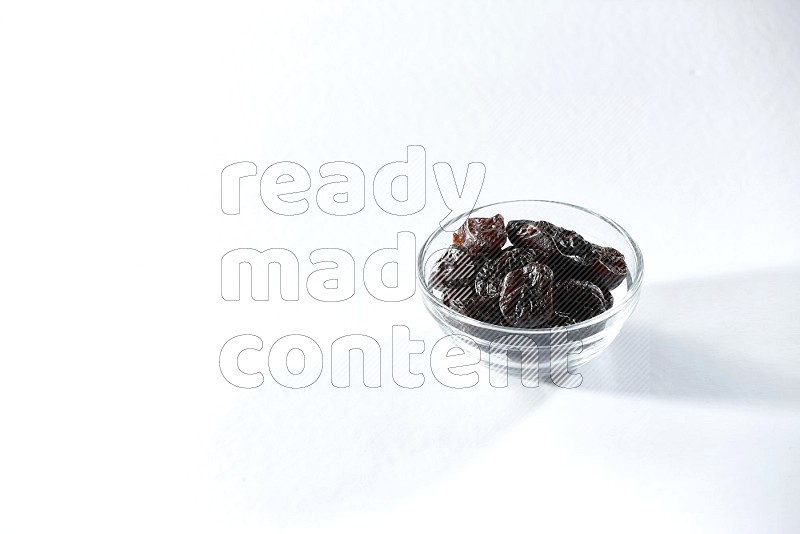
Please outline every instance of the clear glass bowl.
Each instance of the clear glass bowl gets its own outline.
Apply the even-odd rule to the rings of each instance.
[[[606,217],[579,206],[559,202],[542,200],[520,200],[492,204],[480,207],[452,219],[444,226],[455,229],[468,217],[490,217],[499,213],[507,221],[519,219],[545,220],[579,233],[587,240],[600,245],[613,247],[624,254],[628,268],[628,277],[613,291],[614,303],[609,310],[586,321],[565,327],[534,329],[524,329],[495,325],[470,318],[443,305],[439,293],[428,288],[429,275],[435,262],[446,248],[452,244],[452,232],[437,228],[426,241],[418,253],[417,264],[417,278],[425,306],[445,334],[452,336],[456,345],[469,354],[476,355],[480,352],[481,361],[492,369],[505,370],[512,374],[523,375],[538,372],[541,377],[551,371],[551,376],[571,372],[592,359],[609,346],[638,303],[644,270],[642,253],[633,238],[618,224]]]

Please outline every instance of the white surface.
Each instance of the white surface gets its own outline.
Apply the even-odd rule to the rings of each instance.
[[[610,531],[797,532],[800,528],[800,407],[798,351],[800,140],[800,8],[794,2],[562,2],[477,4],[414,2],[360,3],[274,5],[141,5],[124,10],[103,5],[6,6],[0,26],[3,53],[2,120],[4,291],[2,341],[5,366],[0,378],[3,430],[0,460],[0,529],[4,531],[81,530],[384,531],[549,528]],[[427,369],[425,385],[414,391],[395,386],[386,349],[381,389],[334,389],[327,361],[320,383],[301,391],[284,390],[270,379],[258,390],[236,390],[221,377],[217,360],[222,343],[236,334],[255,333],[268,345],[286,333],[305,333],[325,347],[342,334],[366,333],[388,347],[392,324],[406,324],[428,350],[440,335],[416,298],[400,304],[376,303],[358,283],[354,299],[342,304],[317,303],[302,291],[299,303],[223,302],[219,295],[219,258],[236,247],[289,247],[301,258],[301,281],[309,273],[308,252],[326,246],[348,249],[360,268],[370,252],[391,245],[396,231],[413,231],[420,242],[445,213],[429,165],[446,160],[461,177],[470,161],[482,161],[488,170],[480,204],[513,198],[550,198],[582,204],[616,219],[640,241],[647,263],[645,292],[639,309],[611,350],[583,370],[584,384],[576,390],[491,388],[485,377],[473,389],[454,391],[438,384]],[[241,216],[220,212],[219,173],[226,164],[249,159],[262,171],[271,163],[290,159],[310,170],[314,192],[320,164],[341,159],[359,164],[370,181],[381,165],[402,158],[408,144],[423,144],[428,156],[428,204],[420,214],[402,218],[380,213],[368,191],[365,211],[336,221],[314,208],[292,219],[270,214],[259,201],[256,181],[243,190]]]

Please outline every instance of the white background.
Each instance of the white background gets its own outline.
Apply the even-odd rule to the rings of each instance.
[[[800,371],[798,347],[800,148],[800,6],[794,2],[575,2],[329,2],[255,5],[180,3],[7,5],[0,20],[3,262],[0,476],[0,531],[28,531],[489,531],[542,528],[609,531],[800,532]],[[236,247],[290,247],[301,259],[301,281],[309,273],[308,251],[325,246],[350,250],[359,269],[369,252],[392,245],[396,231],[413,231],[420,242],[446,213],[429,168],[437,161],[449,162],[459,177],[474,160],[488,168],[480,204],[516,198],[548,198],[583,205],[615,218],[639,240],[648,266],[642,302],[613,347],[582,370],[584,382],[578,390],[491,388],[486,379],[469,390],[451,390],[437,383],[427,368],[424,386],[408,391],[392,383],[388,348],[392,324],[406,324],[428,350],[440,335],[417,296],[403,304],[379,304],[360,286],[347,304],[321,304],[301,292],[300,302],[223,302],[219,294],[219,258]],[[234,389],[219,373],[218,354],[226,339],[245,332],[260,336],[267,347],[286,333],[305,333],[319,342],[327,358],[331,340],[350,333],[370,334],[385,346],[382,388],[332,388],[328,361],[319,382],[301,392],[284,389],[269,378],[255,390]],[[256,180],[243,189],[241,216],[225,216],[220,209],[220,170],[241,159],[265,167],[282,159],[300,163],[313,175],[310,212],[290,219],[272,214],[260,203]],[[428,159],[428,204],[420,214],[403,218],[380,213],[368,191],[378,167],[403,158],[408,144],[424,145]],[[337,160],[356,162],[368,175],[367,207],[358,215],[334,220],[313,206],[320,164]]]

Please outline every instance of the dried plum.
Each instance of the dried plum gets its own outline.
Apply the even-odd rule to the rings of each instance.
[[[470,254],[489,253],[499,251],[505,245],[507,237],[504,219],[499,213],[493,217],[487,218],[468,218],[458,229],[453,235],[453,244],[463,246]]]
[[[429,279],[430,287],[437,290],[443,290],[449,287],[455,287],[467,285],[472,285],[474,279],[477,272],[476,258],[470,255],[464,247],[453,245],[448,248],[436,262],[433,267]]]
[[[581,322],[606,311],[606,300],[601,289],[591,282],[573,279],[568,279],[558,283],[554,291],[554,308],[556,312],[567,316],[576,322]]]
[[[442,299],[445,306],[471,318],[490,323],[500,324],[502,319],[498,305],[498,299],[483,297],[475,293],[474,289],[470,286],[464,286],[460,287],[454,287],[446,289],[443,293]]]
[[[624,255],[616,249],[591,243],[578,233],[546,221],[514,220],[505,225],[500,214],[486,218],[468,218],[453,235],[453,243],[434,264],[429,277],[429,286],[441,296],[444,305],[466,316],[492,324],[524,328],[549,328],[567,326],[581,322],[612,308],[614,300],[611,290],[620,285],[628,274]],[[504,249],[508,240],[513,245]]]
[[[546,221],[514,220],[508,222],[507,229],[508,237],[512,244],[519,247],[525,247],[534,250],[542,261],[547,261],[556,251],[552,237],[560,228]]]
[[[571,278],[580,277],[585,270],[587,265],[593,261],[591,244],[584,239],[581,235],[576,232],[558,227],[558,230],[551,236],[557,252],[550,256],[549,266],[558,271],[560,278]]]
[[[604,247],[597,245],[592,245],[592,261],[588,267],[587,278],[601,287],[611,290],[619,286],[626,277],[628,273],[624,255],[617,250],[611,247]]]
[[[507,233],[510,241],[515,245],[528,248],[536,252],[539,260],[547,263],[554,271],[558,279],[579,277],[593,261],[592,252],[592,245],[576,232],[558,226],[546,221],[513,220],[507,224]]]
[[[534,328],[546,324],[551,318],[553,314],[553,272],[548,266],[537,262],[509,272],[504,278],[499,302],[500,306],[500,311],[508,324],[515,327]]]
[[[475,280],[475,289],[478,295],[486,297],[498,297],[501,291],[504,277],[510,271],[524,267],[526,265],[536,262],[537,257],[536,253],[532,250],[521,248],[512,248],[505,250],[497,259],[486,261],[478,271]]]

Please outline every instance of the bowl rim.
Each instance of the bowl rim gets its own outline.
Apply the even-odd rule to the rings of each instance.
[[[525,199],[522,200],[501,201],[477,207],[448,219],[444,225],[440,223],[424,242],[417,254],[417,281],[426,299],[439,309],[466,324],[495,331],[514,335],[539,334],[557,329],[561,331],[576,331],[602,322],[616,315],[622,310],[636,304],[642,284],[644,272],[644,264],[643,255],[637,243],[629,233],[620,225],[610,218],[584,207],[565,202],[541,199]],[[448,227],[452,223],[477,211],[493,207],[518,203],[540,203],[555,204],[587,213],[605,222],[621,234],[633,251],[638,270],[632,282],[625,295],[619,304],[594,317],[573,325],[533,329],[510,327],[488,323],[469,317],[447,307],[429,289],[425,280],[425,254],[434,239],[441,234],[450,233],[442,229],[442,226]]]

